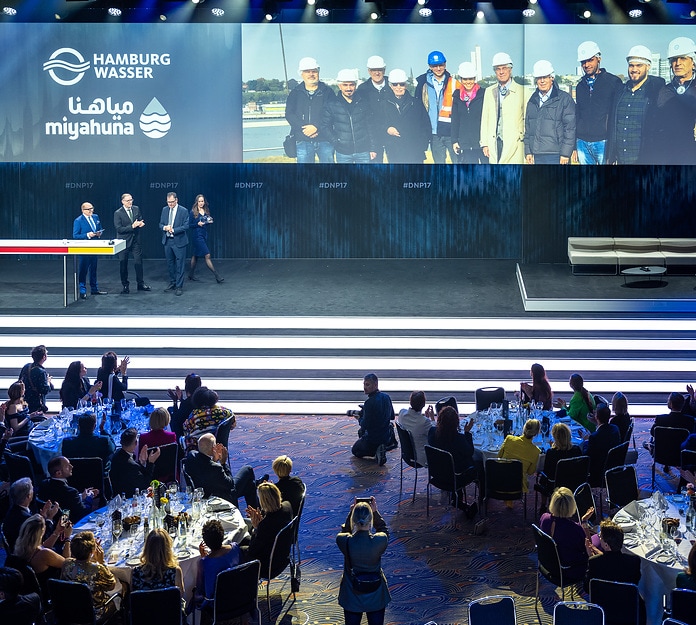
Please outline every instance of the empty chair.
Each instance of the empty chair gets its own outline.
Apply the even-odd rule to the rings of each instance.
[[[260,570],[260,560],[254,560],[229,569],[219,573],[216,579],[216,586],[213,609],[213,625],[219,624],[241,616],[250,615],[255,615],[257,622],[261,624],[261,616],[258,606],[258,589]]]
[[[291,562],[290,556],[294,534],[295,518],[279,531],[275,538],[270,555],[268,570],[261,571],[259,579],[266,580],[267,602],[270,617],[271,613],[270,590],[271,580],[279,576]],[[295,593],[291,586],[291,593],[294,597]]]
[[[159,446],[160,451],[160,455],[155,462],[153,473],[153,479],[166,483],[176,480],[178,471],[179,449],[179,444],[175,442]]]
[[[306,498],[306,485],[303,485],[303,490],[297,514],[294,520],[293,537],[293,542],[291,552],[291,581],[294,593],[299,591],[300,571],[300,567],[301,557],[299,543],[299,531],[301,520]]]
[[[604,625],[604,614],[603,610],[599,605],[583,602],[560,602],[555,604],[553,616],[553,625]]]
[[[634,584],[596,579],[590,579],[590,601],[602,607],[604,611],[606,625],[638,625],[640,617],[639,604],[639,594],[638,587]]]
[[[537,568],[536,591],[536,602],[538,602],[539,596],[539,581],[541,576],[548,581],[561,589],[562,597],[565,601],[565,588],[570,585],[571,591],[571,598],[574,592],[575,584],[582,580],[584,576],[576,577],[570,574],[569,569],[561,564],[557,546],[553,538],[544,532],[537,526],[533,524],[532,526],[534,533],[538,559]]]
[[[470,602],[468,606],[468,619],[469,625],[516,625],[516,612],[514,598],[510,596],[500,595],[493,595],[484,597]]]
[[[106,502],[106,493],[103,462],[101,457],[93,457],[89,458],[68,458],[73,467],[71,476],[67,479],[68,484],[81,493],[87,488],[95,488],[99,489],[100,494],[99,498]]]
[[[460,503],[459,496],[460,491],[463,491],[464,499],[464,505],[468,505],[466,490],[468,484],[474,483],[478,489],[478,475],[474,466],[470,467],[463,473],[456,473],[453,454],[441,449],[426,444],[425,449],[428,466],[428,479],[426,505],[426,512],[429,516],[430,485],[451,494],[454,505],[458,508]]]
[[[113,595],[105,605],[103,615],[97,618],[93,603],[91,591],[87,585],[82,583],[55,579],[48,579],[48,590],[52,603],[55,625],[100,625],[115,619],[120,614],[115,608],[115,599],[118,595]]]
[[[497,458],[499,459],[487,459],[485,465],[485,489],[484,506],[487,514],[489,499],[508,501],[522,500],[524,517],[526,520],[526,494],[522,489],[523,471],[522,463],[518,460]]]
[[[129,616],[129,625],[182,625],[182,605],[180,588],[174,587],[150,590],[139,590],[130,593],[129,598],[130,603]]]
[[[682,588],[674,588],[671,593],[671,610],[670,617],[689,625],[696,625],[696,591]]]
[[[442,408],[446,406],[450,406],[455,409],[455,411],[459,412],[457,402],[455,397],[450,396],[439,399],[436,403],[435,409],[435,413],[438,414]]]
[[[479,411],[487,410],[492,403],[501,404],[505,398],[505,390],[501,387],[483,387],[475,390],[475,398],[476,410]]]
[[[655,470],[656,464],[660,464],[677,467],[681,465],[681,445],[689,435],[689,430],[682,428],[673,428],[657,426],[653,432],[654,443],[652,473],[652,490],[655,490]]]
[[[396,423],[396,428],[399,440],[401,451],[400,478],[400,493],[402,492],[403,482],[403,469],[404,463],[413,468],[415,472],[412,501],[415,501],[416,488],[419,468],[423,468],[423,465],[417,462],[414,442],[411,432],[405,429]]]
[[[609,470],[605,474],[605,480],[607,492],[607,498],[611,507],[620,508],[639,498],[639,492],[637,480],[636,470],[634,465],[626,465],[619,467],[615,467]]]

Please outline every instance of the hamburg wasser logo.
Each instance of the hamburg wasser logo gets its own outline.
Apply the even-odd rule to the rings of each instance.
[[[43,69],[48,72],[52,79],[58,84],[67,86],[76,84],[81,80],[90,67],[90,62],[86,61],[80,52],[72,48],[60,48],[52,53],[48,61],[43,64]]]
[[[139,120],[139,124],[142,131],[147,137],[154,139],[162,138],[167,134],[171,127],[171,118],[167,112],[155,96],[154,96],[141,115]]]

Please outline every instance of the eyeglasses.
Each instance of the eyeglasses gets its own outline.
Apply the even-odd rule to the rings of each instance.
[[[393,85],[391,86],[405,87],[406,85],[406,83],[402,82],[394,82],[389,84]]]

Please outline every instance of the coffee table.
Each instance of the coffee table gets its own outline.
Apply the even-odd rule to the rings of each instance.
[[[624,284],[627,286],[634,286],[636,287],[647,286],[647,284],[643,284],[643,280],[639,280],[629,283],[626,281],[628,276],[642,278],[647,277],[649,283],[653,276],[659,277],[659,282],[655,284],[662,284],[663,280],[663,277],[667,270],[665,266],[641,266],[639,267],[633,267],[621,270],[620,274],[624,277]]]

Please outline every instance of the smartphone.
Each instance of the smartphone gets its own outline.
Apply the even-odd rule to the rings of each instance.
[[[155,447],[148,449],[148,455],[155,453],[159,448],[158,447]]]

